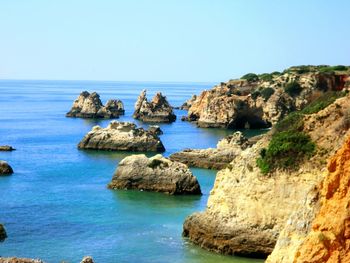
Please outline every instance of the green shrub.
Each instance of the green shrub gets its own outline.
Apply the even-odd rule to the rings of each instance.
[[[283,119],[276,124],[274,128],[275,134],[276,132],[291,131],[299,131],[302,129],[303,125],[303,116],[304,116],[301,112],[295,111],[296,112],[292,112],[289,114]]]
[[[289,83],[284,87],[285,92],[289,94],[291,96],[295,96],[299,95],[302,90],[302,88],[298,82],[294,81]]]
[[[254,101],[255,100],[262,94],[257,90],[252,93],[251,92],[251,97]]]
[[[257,159],[257,164],[261,171],[261,172],[265,174],[276,168],[291,169],[297,169],[300,162],[307,157],[311,157],[315,151],[315,144],[311,140],[309,136],[301,132],[291,131],[284,131],[274,135],[271,140],[264,154],[261,154],[261,157]]]
[[[346,95],[346,92],[327,92],[325,93],[314,101],[312,102],[304,108],[301,112],[304,114],[311,114],[319,112],[321,110],[322,110],[331,104],[337,99]]]
[[[342,65],[338,65],[336,66],[321,66],[319,69],[320,72],[325,72],[323,73],[338,71],[345,71],[349,69],[349,67]]]
[[[273,78],[273,74],[265,73],[259,75],[259,79],[266,81],[271,81]]]
[[[248,73],[241,77],[241,79],[245,79],[249,82],[254,82],[259,80],[258,74],[257,76],[255,73]]]
[[[261,91],[261,95],[264,99],[266,101],[274,94],[275,90],[273,88],[267,87],[269,88],[266,88]]]

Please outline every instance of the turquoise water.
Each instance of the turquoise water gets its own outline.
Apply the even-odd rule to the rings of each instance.
[[[186,216],[196,211],[205,209],[208,196],[215,179],[215,171],[192,168],[193,173],[198,177],[204,196],[169,196],[158,193],[108,190],[106,187],[119,161],[130,153],[118,153],[87,151],[79,151],[76,146],[85,133],[97,124],[105,127],[110,120],[90,120],[65,118],[65,114],[70,108],[73,101],[82,90],[98,91],[104,104],[108,98],[120,98],[126,107],[126,115],[120,118],[121,121],[134,121],[131,117],[133,106],[140,91],[144,88],[148,89],[150,98],[157,91],[162,91],[174,106],[178,106],[192,95],[212,86],[212,84],[172,83],[95,82],[74,81],[1,81],[0,82],[0,145],[8,144],[18,149],[13,152],[0,152],[0,159],[8,161],[16,172],[11,176],[0,178],[0,222],[4,223],[9,237],[4,243],[0,243],[0,256],[32,257],[41,258],[49,262],[78,262],[85,255],[91,255],[99,263],[129,262],[261,262],[257,260],[223,256],[208,252],[192,245],[181,237],[182,224]],[[186,111],[176,110],[178,120],[174,123],[160,125],[164,133],[161,137],[166,149],[165,155],[187,148],[201,148],[214,147],[219,139],[233,132],[220,129],[201,129],[190,123],[180,121],[181,115],[185,115]]]

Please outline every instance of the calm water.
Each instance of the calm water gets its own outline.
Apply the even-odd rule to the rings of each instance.
[[[0,152],[0,159],[9,161],[15,172],[12,176],[0,177],[0,221],[5,224],[9,238],[5,242],[0,244],[0,256],[39,257],[48,262],[79,262],[84,255],[91,255],[99,263],[129,262],[260,262],[236,257],[227,257],[208,252],[190,244],[181,237],[182,224],[186,216],[196,211],[205,209],[207,199],[215,179],[215,171],[200,169],[191,169],[198,178],[204,194],[200,197],[186,196],[169,196],[158,193],[131,191],[113,191],[106,188],[119,161],[130,153],[116,153],[85,151],[79,151],[76,146],[85,133],[95,125],[107,126],[109,120],[96,121],[70,118],[65,118],[65,114],[70,108],[73,101],[82,90],[98,91],[104,104],[108,98],[118,98],[123,101],[126,109],[126,115],[120,118],[121,121],[133,121],[131,116],[137,96],[143,88],[147,88],[150,98],[158,91],[162,91],[174,106],[178,106],[192,95],[212,86],[212,84],[164,83],[36,81],[0,81],[0,145],[9,144],[18,149],[13,152]],[[164,134],[161,138],[166,148],[165,155],[187,148],[201,148],[214,147],[219,139],[232,132],[218,129],[200,129],[189,123],[180,121],[181,115],[185,115],[186,111],[176,110],[178,119],[174,124],[161,124]]]

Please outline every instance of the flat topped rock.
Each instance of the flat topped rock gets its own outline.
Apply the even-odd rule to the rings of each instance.
[[[101,102],[99,94],[95,92],[91,93],[84,91],[78,97],[74,102],[72,107],[70,111],[66,115],[66,117],[94,118],[116,118],[125,113],[123,103],[119,100],[108,100],[105,106]]]
[[[159,92],[154,96],[151,102],[148,101],[146,95],[146,90],[143,90],[139,96],[137,101],[135,104],[135,110],[133,116],[136,119],[146,122],[163,122],[168,123],[176,121],[176,116],[173,112],[173,108],[168,102],[165,96],[164,96]]]
[[[9,175],[13,173],[13,170],[11,166],[5,161],[0,160],[0,176],[3,175]]]
[[[14,151],[15,150],[12,146],[6,145],[2,145],[4,146],[0,146],[0,151]]]
[[[85,135],[78,145],[78,148],[83,149],[108,150],[113,151],[130,151],[149,152],[147,151],[156,152],[161,152],[166,151],[163,144],[155,132],[146,130],[142,128],[137,128],[135,124],[130,122],[122,122],[112,121],[106,128],[102,128],[99,126],[94,126],[92,130]]]
[[[120,162],[108,187],[112,189],[136,189],[148,191],[162,192],[174,195],[181,194],[201,194],[200,186],[196,178],[185,164],[170,160],[159,154],[148,159],[143,153],[138,155],[132,155],[125,158]]]
[[[0,257],[0,263],[45,263],[45,262],[39,259],[20,258],[13,257],[9,258],[4,258]]]

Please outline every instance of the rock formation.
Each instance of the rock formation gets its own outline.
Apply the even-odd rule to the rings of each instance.
[[[80,263],[94,263],[93,258],[89,256],[85,256]]]
[[[13,173],[13,170],[11,166],[5,161],[0,160],[0,176],[3,175],[9,175]]]
[[[83,149],[108,150],[111,151],[136,151],[145,152],[150,151],[157,152],[161,152],[165,151],[164,147],[157,134],[152,131],[151,132],[143,129],[144,128],[137,128],[136,125],[130,122],[120,122],[112,121],[107,128],[102,128],[99,126],[94,126],[90,132],[88,132],[78,145],[78,148]]]
[[[108,100],[105,106],[101,102],[99,94],[95,92],[91,93],[84,91],[78,97],[74,102],[72,108],[66,115],[68,117],[92,118],[118,118],[119,116],[124,114],[124,108],[123,103],[119,100]]]
[[[0,242],[4,241],[7,237],[6,231],[3,225],[1,223],[0,226]]]
[[[281,73],[262,74],[252,80],[248,79],[232,80],[225,83],[221,83],[210,90],[203,91],[191,104],[188,111],[188,116],[181,119],[196,122],[199,127],[247,128],[260,128],[269,127],[285,117],[289,112],[303,108],[307,104],[315,99],[323,93],[329,91],[338,91],[350,87],[350,73],[349,69],[345,72],[325,73],[321,71],[322,67],[310,67],[306,69],[299,67],[293,67]]]
[[[182,106],[180,106],[180,109],[184,110],[188,110],[196,100],[197,99],[197,95],[193,95],[192,97],[182,104]]]
[[[328,173],[322,183],[306,196],[304,200],[300,203],[300,207],[291,215],[278,239],[276,246],[273,252],[266,261],[269,262],[315,262],[350,262],[350,212],[349,208],[350,196],[350,139],[349,137],[343,146],[330,160],[328,164]]]
[[[176,121],[176,116],[173,112],[173,109],[168,102],[165,97],[159,92],[155,95],[151,102],[148,102],[146,95],[146,90],[143,90],[139,96],[135,105],[135,110],[133,116],[134,118],[145,122],[149,122],[158,123],[163,122],[168,123]]]
[[[151,125],[150,127],[149,125],[148,131],[149,131],[157,135],[162,135],[163,133],[163,132],[158,125]]]
[[[21,258],[12,257],[10,258],[4,258],[0,257],[0,263],[45,263],[45,262],[39,259],[35,259]]]
[[[140,155],[132,155],[125,158],[120,162],[111,182],[108,187],[112,189],[136,189],[148,191],[162,192],[174,195],[183,194],[201,194],[200,186],[195,176],[191,172],[186,165],[181,163],[172,161],[159,155],[149,158],[142,154]]]
[[[207,209],[203,212],[192,214],[185,220],[183,234],[195,243],[207,249],[227,254],[234,254],[258,257],[264,257],[271,253],[276,243],[278,237],[285,224],[292,213],[297,210],[305,196],[317,187],[326,174],[326,169],[320,169],[325,159],[332,155],[343,143],[346,137],[350,135],[349,124],[350,95],[339,99],[324,109],[314,114],[305,115],[302,129],[309,135],[317,146],[317,154],[304,162],[297,171],[279,170],[268,176],[262,174],[256,163],[262,149],[268,145],[271,136],[271,132],[267,134],[251,147],[246,148],[242,153],[234,158],[228,167],[218,172],[215,183],[208,200]],[[299,228],[306,227],[302,223]],[[313,197],[308,200],[313,203]]]
[[[250,140],[246,139],[241,132],[236,132],[232,135],[230,135],[219,141],[216,148],[202,149],[186,149],[182,151],[173,154],[169,157],[171,160],[178,161],[193,167],[198,167],[210,169],[223,169],[233,160],[235,156],[239,155],[242,151],[253,144],[254,139]]]
[[[12,146],[6,145],[2,145],[4,146],[0,146],[0,151],[14,151],[15,150]]]

